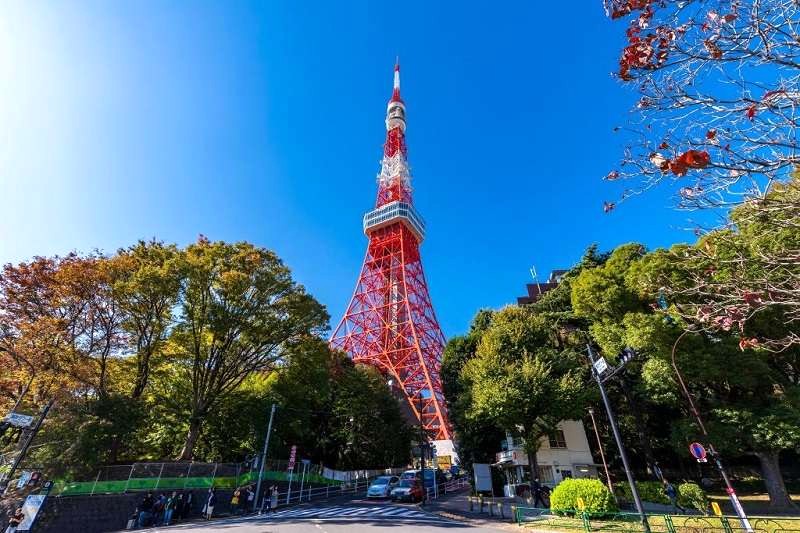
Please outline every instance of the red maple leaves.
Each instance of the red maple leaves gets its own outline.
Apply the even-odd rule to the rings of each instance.
[[[710,163],[710,155],[705,151],[691,149],[670,160],[658,152],[650,154],[649,159],[652,164],[664,172],[670,171],[677,176],[682,176],[686,175],[689,169],[701,169],[707,167]],[[714,137],[714,133],[710,138]]]
[[[688,169],[701,169],[706,167],[710,162],[710,157],[708,152],[699,150],[688,150],[668,163],[668,167],[671,172],[677,176],[683,176],[687,174]]]

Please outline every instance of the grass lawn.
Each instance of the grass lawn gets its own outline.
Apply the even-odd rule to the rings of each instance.
[[[755,492],[742,494],[737,491],[738,496],[746,513],[756,515],[768,515],[775,514],[770,510],[769,503],[769,495],[765,492]],[[710,501],[714,501],[719,504],[724,514],[729,514],[733,515],[734,511],[727,494],[723,493],[713,493],[708,495]],[[794,493],[789,496],[800,509],[800,493]]]
[[[672,523],[676,533],[728,533],[719,517],[712,516],[672,516]],[[584,531],[584,522],[579,518],[543,515],[538,517],[530,517],[522,526],[539,531]],[[800,517],[795,518],[787,517],[763,517],[751,516],[750,521],[751,525],[757,533],[785,533],[800,532]],[[607,532],[639,532],[643,531],[636,514],[625,514],[616,519],[590,519],[589,524],[590,531]],[[666,533],[670,531],[663,515],[650,515],[648,519],[652,533]],[[730,529],[733,533],[742,533],[744,529],[737,519],[728,517]]]

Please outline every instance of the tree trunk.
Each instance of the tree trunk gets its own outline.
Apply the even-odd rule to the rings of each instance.
[[[529,464],[530,474],[531,488],[533,487],[533,483],[538,477],[538,464],[537,455],[536,451],[531,452],[529,448],[527,451]]]
[[[188,430],[183,448],[177,460],[191,460],[193,457],[193,451],[200,434],[201,425],[202,419],[198,417],[194,416],[190,418],[190,425]]]
[[[785,486],[779,464],[779,453],[772,451],[754,453],[760,462],[763,479],[769,495],[771,509],[776,510],[781,509],[794,510],[796,507],[790,498]]]

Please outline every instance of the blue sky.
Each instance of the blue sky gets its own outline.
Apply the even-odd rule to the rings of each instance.
[[[669,190],[655,191],[604,215],[601,204],[619,192],[600,178],[616,165],[620,142],[611,129],[623,121],[635,96],[612,79],[624,28],[605,19],[600,0],[587,0],[563,10],[528,1],[493,4],[482,2],[278,2],[136,2],[7,2],[0,26],[0,262],[18,262],[34,256],[100,249],[109,252],[145,237],[186,244],[202,233],[215,240],[246,240],[276,250],[303,284],[339,319],[352,292],[366,246],[360,217],[373,206],[394,57],[401,57],[403,93],[408,112],[408,141],[416,206],[426,220],[428,234],[421,250],[432,297],[446,336],[463,332],[479,307],[500,307],[523,294],[533,264],[544,277],[551,269],[571,266],[593,241],[604,249],[635,240],[653,247],[693,238],[684,230],[686,214],[671,212]]]

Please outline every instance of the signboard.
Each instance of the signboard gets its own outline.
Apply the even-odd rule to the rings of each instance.
[[[11,425],[11,426],[19,428],[28,428],[32,426],[34,421],[34,416],[26,415],[14,412],[10,412],[3,420]]]
[[[705,449],[703,445],[697,442],[692,442],[689,446],[690,453],[696,458],[698,462],[707,462],[706,456],[707,454]]]
[[[296,454],[297,446],[293,445],[291,448],[289,462],[288,460],[288,465],[287,470],[293,471],[294,469],[295,464],[296,460]]]
[[[37,515],[44,502],[46,495],[28,495],[22,507],[25,518],[22,523],[18,526],[17,531],[30,531]]]
[[[451,456],[447,455],[443,455],[441,456],[437,456],[436,461],[437,467],[443,470],[449,470],[452,464]]]
[[[28,471],[23,471],[21,474],[19,479],[17,483],[17,489],[21,489],[30,481],[32,476],[32,472]]]
[[[491,492],[493,489],[492,485],[491,468],[489,464],[475,463],[473,465],[473,469],[475,484],[475,488],[476,492],[483,492],[481,491]]]
[[[608,365],[604,358],[602,357],[594,361],[593,365],[597,375],[601,375],[608,369]]]

